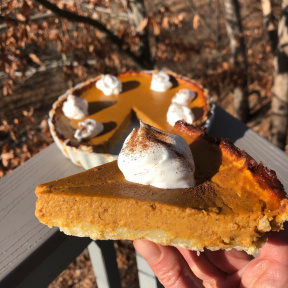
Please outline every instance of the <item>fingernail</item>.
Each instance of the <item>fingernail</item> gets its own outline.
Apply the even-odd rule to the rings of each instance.
[[[150,264],[154,264],[158,262],[161,256],[161,252],[162,253],[158,245],[150,241],[146,240],[135,240],[134,243],[135,248],[142,257]]]

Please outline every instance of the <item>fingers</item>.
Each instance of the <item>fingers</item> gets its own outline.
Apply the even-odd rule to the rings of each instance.
[[[167,288],[172,287],[182,288],[191,287],[221,287],[284,287],[288,287],[288,276],[287,272],[288,266],[288,226],[286,230],[271,234],[266,244],[260,249],[260,253],[256,258],[243,252],[234,250],[228,251],[212,251],[206,250],[198,256],[196,252],[181,248],[167,247],[155,244],[145,240],[139,240],[134,242],[135,247],[148,263],[161,283]],[[199,282],[200,278],[204,282]]]
[[[242,276],[242,282],[241,282],[244,287],[283,287],[288,287],[288,276],[287,272],[288,266],[288,230],[286,225],[286,230],[278,232],[272,232],[267,242],[260,250],[259,255],[238,273],[241,278]]]
[[[173,287],[174,288],[203,287],[200,280],[195,276],[189,267],[185,260],[176,248],[167,246],[161,246],[147,240],[134,240],[134,247],[138,252],[147,262],[161,283],[167,288]]]
[[[283,230],[279,232],[272,232],[267,242],[260,250],[259,256],[256,258],[265,258],[275,260],[279,262],[287,267],[288,265],[288,256],[287,258],[288,252],[288,225],[286,225],[285,230]]]
[[[287,267],[286,267],[278,262],[270,259],[260,259],[256,256],[255,260],[251,261],[243,270],[238,273],[241,278],[241,287],[272,287],[283,288],[288,287],[288,280]]]
[[[250,261],[254,259],[254,257],[242,251],[238,251],[234,249],[230,250],[231,251],[221,250],[215,251],[205,250],[205,254],[210,261],[217,267],[223,271],[229,274],[236,272],[246,266]]]
[[[213,264],[208,258],[205,254],[204,252],[200,253],[198,257],[197,252],[181,248],[177,248],[183,256],[187,262],[191,269],[197,277],[201,279],[206,283],[211,285],[211,287],[216,287],[218,282],[226,277],[227,274]]]
[[[181,253],[187,262],[191,269],[197,277],[203,280],[203,285],[206,287],[238,287],[241,282],[241,278],[238,272],[238,268],[240,269],[248,265],[253,257],[249,256],[244,252],[240,252],[235,250],[227,251],[223,250],[215,251],[206,250],[198,256],[196,252],[180,248],[178,249]],[[252,287],[251,285],[246,287]]]

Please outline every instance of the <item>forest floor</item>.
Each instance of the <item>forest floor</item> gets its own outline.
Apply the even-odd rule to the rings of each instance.
[[[161,39],[158,49],[159,56],[156,63],[158,68],[164,67],[182,75],[195,79],[204,86],[208,88],[215,103],[233,115],[235,115],[233,100],[233,90],[229,60],[229,46],[225,32],[225,26],[221,18],[216,28],[217,40],[212,39],[215,17],[203,17],[211,14],[212,9],[207,3],[215,3],[215,1],[200,1],[196,11],[201,11],[199,29],[195,23],[193,28],[191,22],[195,17],[195,13],[191,13],[192,9],[175,0],[169,0],[170,17],[175,23],[161,33]],[[1,95],[0,108],[0,146],[1,150],[0,167],[0,177],[8,173],[44,148],[52,142],[47,123],[48,113],[54,101],[71,86],[71,82],[57,63],[47,49],[45,57],[50,58],[50,68],[33,74],[24,81],[15,84],[12,95],[6,96]],[[273,56],[265,39],[261,7],[257,0],[242,5],[243,24],[247,46],[250,112],[250,117],[247,125],[262,136],[269,139],[269,127],[271,111],[271,91],[273,76]],[[65,287],[97,287],[96,281],[87,249],[78,257],[50,284],[48,288]],[[115,245],[123,288],[128,287],[138,287],[135,259],[135,252],[130,241],[116,241]],[[88,77],[92,77],[100,73],[92,68],[87,71]],[[72,84],[82,80],[75,77]]]

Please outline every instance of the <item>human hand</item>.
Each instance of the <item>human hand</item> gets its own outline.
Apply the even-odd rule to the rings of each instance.
[[[197,252],[181,248],[177,248],[169,246],[161,246],[147,240],[135,240],[134,245],[139,254],[145,259],[161,283],[167,288],[216,287],[222,288],[239,287],[274,287],[281,288],[288,287],[288,234],[287,229],[283,231],[271,233],[267,243],[261,248],[257,257],[254,257],[244,252],[238,251],[233,249],[229,251],[224,250],[214,251],[206,250],[197,257]]]

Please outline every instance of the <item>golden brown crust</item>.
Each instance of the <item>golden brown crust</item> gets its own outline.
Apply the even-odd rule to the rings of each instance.
[[[232,160],[233,159],[239,161],[244,160],[246,168],[250,171],[256,180],[256,181],[260,183],[262,189],[269,191],[271,197],[276,197],[280,199],[287,197],[286,193],[282,184],[277,177],[275,171],[269,169],[264,166],[262,162],[258,164],[255,159],[251,157],[248,153],[242,150],[237,147],[228,139],[220,138],[211,136],[207,134],[205,128],[198,128],[192,125],[187,124],[185,121],[178,121],[175,125],[172,132],[184,135],[189,135],[192,140],[199,137],[219,147],[223,153],[230,156]],[[184,136],[187,139],[188,138]]]

